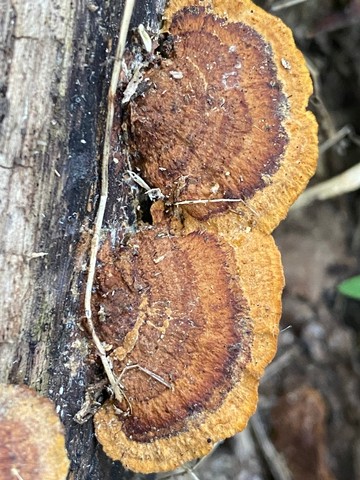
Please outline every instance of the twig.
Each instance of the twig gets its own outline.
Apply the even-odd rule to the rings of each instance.
[[[188,473],[185,469],[181,469],[180,471],[173,471],[163,474],[157,474],[156,479],[157,480],[169,480],[181,477],[186,477]]]
[[[122,376],[130,370],[137,369],[142,372],[146,374],[150,377],[153,378],[168,388],[172,390],[173,390],[173,386],[160,376],[146,368],[141,366],[138,364],[133,364],[125,366],[120,375],[118,381],[121,382]]]
[[[87,325],[109,381],[115,397],[120,402],[123,398],[122,392],[117,382],[112,369],[112,365],[100,340],[96,333],[92,319],[91,302],[92,291],[94,282],[97,256],[100,240],[100,236],[108,194],[108,169],[110,150],[110,140],[113,123],[114,113],[114,101],[121,69],[121,63],[124,52],[129,25],[134,6],[135,0],[126,0],[122,20],[120,25],[119,36],[111,80],[108,93],[108,107],[102,160],[101,171],[101,190],[100,199],[95,221],[91,247],[87,281],[85,295],[85,313]]]
[[[270,10],[274,12],[277,11],[294,6],[298,4],[303,3],[308,0],[280,0],[276,2],[271,6]]]
[[[10,473],[19,480],[24,480],[23,478],[15,467],[12,467]]]
[[[292,325],[287,325],[287,326],[281,329],[279,333],[281,334],[286,331],[290,329],[292,329]]]
[[[187,478],[191,478],[193,480],[200,480],[200,478],[194,473],[193,468],[187,467],[181,467],[180,471],[174,471],[164,474],[164,477],[162,474],[158,474],[156,478],[156,480],[169,480],[173,478],[183,477]]]
[[[194,480],[200,480],[198,476],[190,469],[186,469],[187,474]]]
[[[259,479],[263,478],[262,474],[263,468],[262,463],[255,440],[249,426],[241,432],[235,435],[232,440],[232,450],[236,458],[240,462],[241,478],[248,479]]]
[[[180,205],[205,204],[210,203],[222,203],[226,202],[233,203],[241,203],[245,204],[245,201],[242,199],[230,199],[220,198],[218,199],[199,199],[187,200],[175,202],[174,203],[175,206]]]
[[[146,193],[151,201],[161,200],[165,198],[160,188],[152,188],[137,174],[133,171],[131,170],[127,170],[127,172],[132,180],[144,189]]]
[[[200,480],[200,478],[196,475],[194,471],[201,465],[206,461],[207,461],[217,448],[222,442],[221,441],[216,443],[211,451],[206,455],[200,458],[196,459],[193,464],[193,461],[189,462],[181,467],[170,472],[167,472],[163,474],[159,473],[156,477],[156,480],[170,480],[168,479],[184,476],[185,478],[190,476],[194,480]]]
[[[352,135],[353,131],[352,127],[350,125],[346,125],[336,132],[329,138],[322,143],[319,147],[319,154],[323,154],[329,149],[335,145],[340,141],[347,136]]]
[[[275,448],[273,444],[270,440],[260,419],[258,414],[256,412],[250,420],[250,425],[261,450],[268,466],[274,479],[275,480],[291,480],[291,475],[285,462]]]
[[[285,368],[289,365],[300,352],[300,348],[297,346],[293,346],[284,353],[278,357],[266,368],[265,373],[261,381],[262,386],[266,382],[270,380],[275,374],[279,374]]]
[[[138,174],[131,170],[127,170],[127,172],[132,180],[140,186],[147,191],[151,190],[151,187],[146,183],[144,179],[138,175]]]
[[[360,163],[338,175],[328,180],[307,189],[292,206],[291,210],[295,210],[309,205],[316,200],[324,200],[336,197],[340,195],[354,191],[360,188]]]
[[[240,198],[236,199],[232,199],[220,198],[218,199],[197,199],[187,200],[175,202],[174,203],[175,206],[182,205],[206,204],[211,203],[241,203],[249,209],[254,215],[258,216],[258,213],[247,204],[243,199]]]

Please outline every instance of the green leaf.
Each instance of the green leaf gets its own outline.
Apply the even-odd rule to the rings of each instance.
[[[338,291],[342,294],[351,298],[358,300],[360,300],[360,275],[356,275],[358,276],[355,276],[345,280],[338,285]]]

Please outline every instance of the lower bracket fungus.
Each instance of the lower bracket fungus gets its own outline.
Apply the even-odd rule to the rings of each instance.
[[[0,384],[0,430],[1,434],[0,451],[0,479],[46,480],[66,480],[69,468],[69,461],[66,453],[64,436],[62,426],[51,401],[38,395],[28,387]]]
[[[103,266],[98,269],[96,293],[92,296],[96,331],[103,342],[111,345],[110,358],[126,398],[122,404],[109,400],[95,416],[96,434],[106,453],[134,471],[149,472],[169,470],[189,460],[207,454],[215,443],[243,429],[256,406],[258,381],[265,367],[275,354],[283,284],[283,277],[280,257],[272,237],[259,233],[244,235],[229,243],[211,233],[195,232],[182,236],[173,236],[165,229],[155,225],[134,235],[116,254],[105,246],[101,256]]]

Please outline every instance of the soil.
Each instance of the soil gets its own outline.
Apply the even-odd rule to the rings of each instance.
[[[359,353],[360,303],[346,298],[337,292],[337,285],[343,280],[360,272],[360,191],[355,191],[327,201],[317,201],[305,208],[291,211],[288,217],[275,232],[276,241],[282,254],[286,279],[278,353],[261,383],[258,411],[245,431],[221,445],[192,471],[182,478],[216,479],[257,480],[283,479],[322,480],[360,480],[360,358]],[[315,94],[309,105],[319,119],[319,145],[330,139],[333,145],[320,155],[318,171],[311,183],[315,185],[342,172],[360,161],[360,39],[360,0],[307,0],[276,12],[293,31],[296,41],[309,63],[315,83]],[[269,1],[256,2],[269,10],[286,1]],[[348,134],[338,142],[334,136],[343,126],[348,126]]]

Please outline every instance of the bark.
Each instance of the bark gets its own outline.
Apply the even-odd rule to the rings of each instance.
[[[88,479],[133,478],[131,473],[125,473],[119,464],[111,462],[103,453],[94,436],[91,420],[81,427],[72,418],[82,404],[86,388],[102,376],[88,339],[81,326],[81,294],[89,251],[88,246],[89,233],[95,214],[99,188],[99,161],[102,145],[101,141],[105,124],[107,87],[112,65],[111,58],[116,43],[123,2],[109,1],[86,2],[81,0],[3,0],[0,4],[0,275],[1,306],[0,329],[0,382],[26,384],[54,400],[66,430],[68,452],[72,463],[69,479]],[[132,26],[142,23],[154,30],[158,29],[163,0],[138,0],[132,20]],[[134,217],[130,190],[118,178],[116,192],[118,221],[127,226]]]

